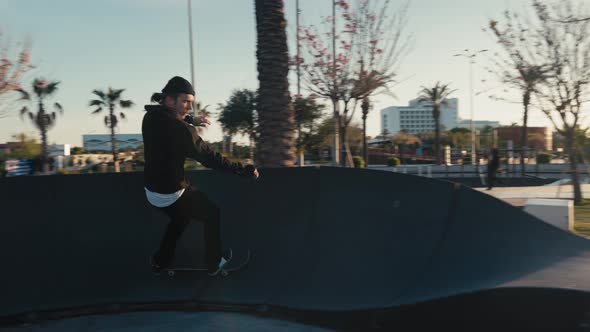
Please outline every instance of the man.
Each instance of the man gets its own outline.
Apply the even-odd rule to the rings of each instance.
[[[145,164],[144,172],[146,197],[151,204],[164,212],[170,219],[158,251],[151,258],[152,271],[157,274],[172,263],[177,242],[191,220],[204,222],[205,256],[209,275],[215,276],[230,258],[222,256],[222,246],[220,236],[220,209],[204,193],[191,186],[184,173],[185,158],[192,158],[209,168],[229,171],[242,176],[257,178],[259,175],[257,170],[252,164],[245,167],[240,163],[233,163],[218,153],[211,150],[198,134],[193,124],[203,126],[211,123],[204,117],[193,118],[188,115],[192,108],[195,93],[191,84],[183,78],[176,76],[169,80],[161,93],[152,94],[152,100],[160,105],[145,105],[146,114],[143,119],[142,128],[144,146]]]
[[[487,174],[488,186],[487,190],[491,190],[493,187],[497,179],[497,173],[500,165],[500,161],[499,152],[497,148],[492,148],[491,153],[491,155],[488,161],[487,170]]]

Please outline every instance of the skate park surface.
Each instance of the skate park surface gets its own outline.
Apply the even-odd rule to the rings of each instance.
[[[325,167],[261,170],[261,178],[256,181],[217,171],[196,171],[188,174],[192,184],[209,195],[221,208],[223,244],[238,253],[251,249],[252,259],[247,268],[226,278],[211,278],[201,274],[185,274],[172,277],[151,275],[148,258],[156,249],[168,219],[145,201],[142,173],[131,173],[28,177],[1,179],[2,227],[0,247],[5,268],[1,276],[0,326],[16,330],[42,330],[41,321],[100,315],[128,315],[146,310],[154,313],[194,311],[202,315],[224,315],[241,323],[248,316],[258,328],[286,322],[285,329],[297,330],[300,323],[328,329],[357,329],[450,324],[499,324],[505,326],[585,328],[589,322],[590,296],[590,241],[547,224],[494,197],[451,182],[389,172]],[[190,224],[177,249],[179,259],[202,265],[201,224]],[[195,324],[213,324],[214,318],[194,315]]]

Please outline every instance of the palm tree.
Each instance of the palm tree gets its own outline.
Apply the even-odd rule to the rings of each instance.
[[[55,93],[60,82],[55,81],[49,82],[44,79],[38,78],[33,81],[32,87],[38,102],[38,109],[37,113],[33,113],[25,106],[20,110],[21,119],[24,114],[28,114],[30,119],[41,134],[41,148],[42,170],[45,174],[49,171],[48,154],[48,141],[47,132],[55,125],[57,116],[56,112],[46,113],[44,100]],[[21,100],[31,101],[31,94],[20,88]],[[62,114],[63,114],[63,108],[57,101],[54,105],[55,110]]]
[[[195,102],[195,115],[207,117],[207,118],[211,116],[212,113],[208,110],[209,105],[201,106],[203,105],[199,102]],[[197,133],[202,134],[207,128],[203,126],[198,126],[196,127]]]
[[[441,134],[440,129],[440,108],[447,105],[446,99],[456,90],[451,90],[449,87],[450,84],[442,84],[438,81],[435,86],[431,88],[427,88],[423,86],[418,98],[418,102],[427,102],[431,104],[432,108],[432,115],[434,119],[435,123],[435,156],[436,164],[441,164],[440,147]]]
[[[115,167],[115,171],[119,173],[115,133],[115,129],[119,121],[117,114],[115,112],[116,107],[119,106],[122,108],[130,108],[135,104],[130,100],[122,100],[121,95],[126,89],[113,89],[109,87],[107,91],[105,92],[101,90],[93,90],[92,93],[98,97],[98,99],[94,99],[89,102],[89,106],[93,106],[97,107],[91,114],[97,114],[101,112],[106,108],[109,110],[109,114],[104,117],[104,124],[110,129],[111,139],[111,150]],[[121,119],[125,119],[125,114],[120,111],[119,116]]]
[[[271,167],[292,166],[295,160],[295,123],[288,82],[289,58],[286,38],[283,0],[255,0],[255,5],[257,40],[257,65],[259,84],[258,114],[259,118],[259,140],[257,146],[257,158],[261,166]]]

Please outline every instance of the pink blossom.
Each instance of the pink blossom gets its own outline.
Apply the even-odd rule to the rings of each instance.
[[[31,58],[31,55],[29,51],[25,50],[26,51],[22,51],[19,55],[19,63],[21,63],[21,64],[30,62]]]
[[[336,1],[336,5],[340,6],[342,9],[347,10],[348,10],[350,6],[349,2],[348,4],[345,0],[339,0],[341,1]]]

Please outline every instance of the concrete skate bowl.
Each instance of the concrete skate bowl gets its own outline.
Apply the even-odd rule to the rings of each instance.
[[[148,257],[157,247],[167,221],[164,215],[146,202],[143,190],[143,174],[135,173],[32,177],[2,179],[0,186],[3,219],[0,246],[5,269],[2,274],[0,310],[4,326],[97,313],[116,313],[133,311],[194,310],[231,311],[296,320],[339,329],[395,326],[399,324],[420,324],[464,319],[527,322],[529,316],[537,323],[555,316],[548,313],[567,309],[568,324],[584,324],[590,273],[590,246],[587,240],[557,229],[494,198],[453,183],[388,172],[323,167],[261,170],[261,179],[255,181],[216,171],[199,171],[190,173],[191,182],[211,197],[222,209],[222,241],[238,255],[251,249],[252,259],[247,268],[227,278],[210,278],[198,273],[155,277],[149,272]],[[177,258],[184,263],[202,265],[202,226],[195,222],[187,230],[177,248]],[[472,313],[470,317],[458,317],[453,307]],[[436,313],[437,319],[424,319],[424,313]]]

